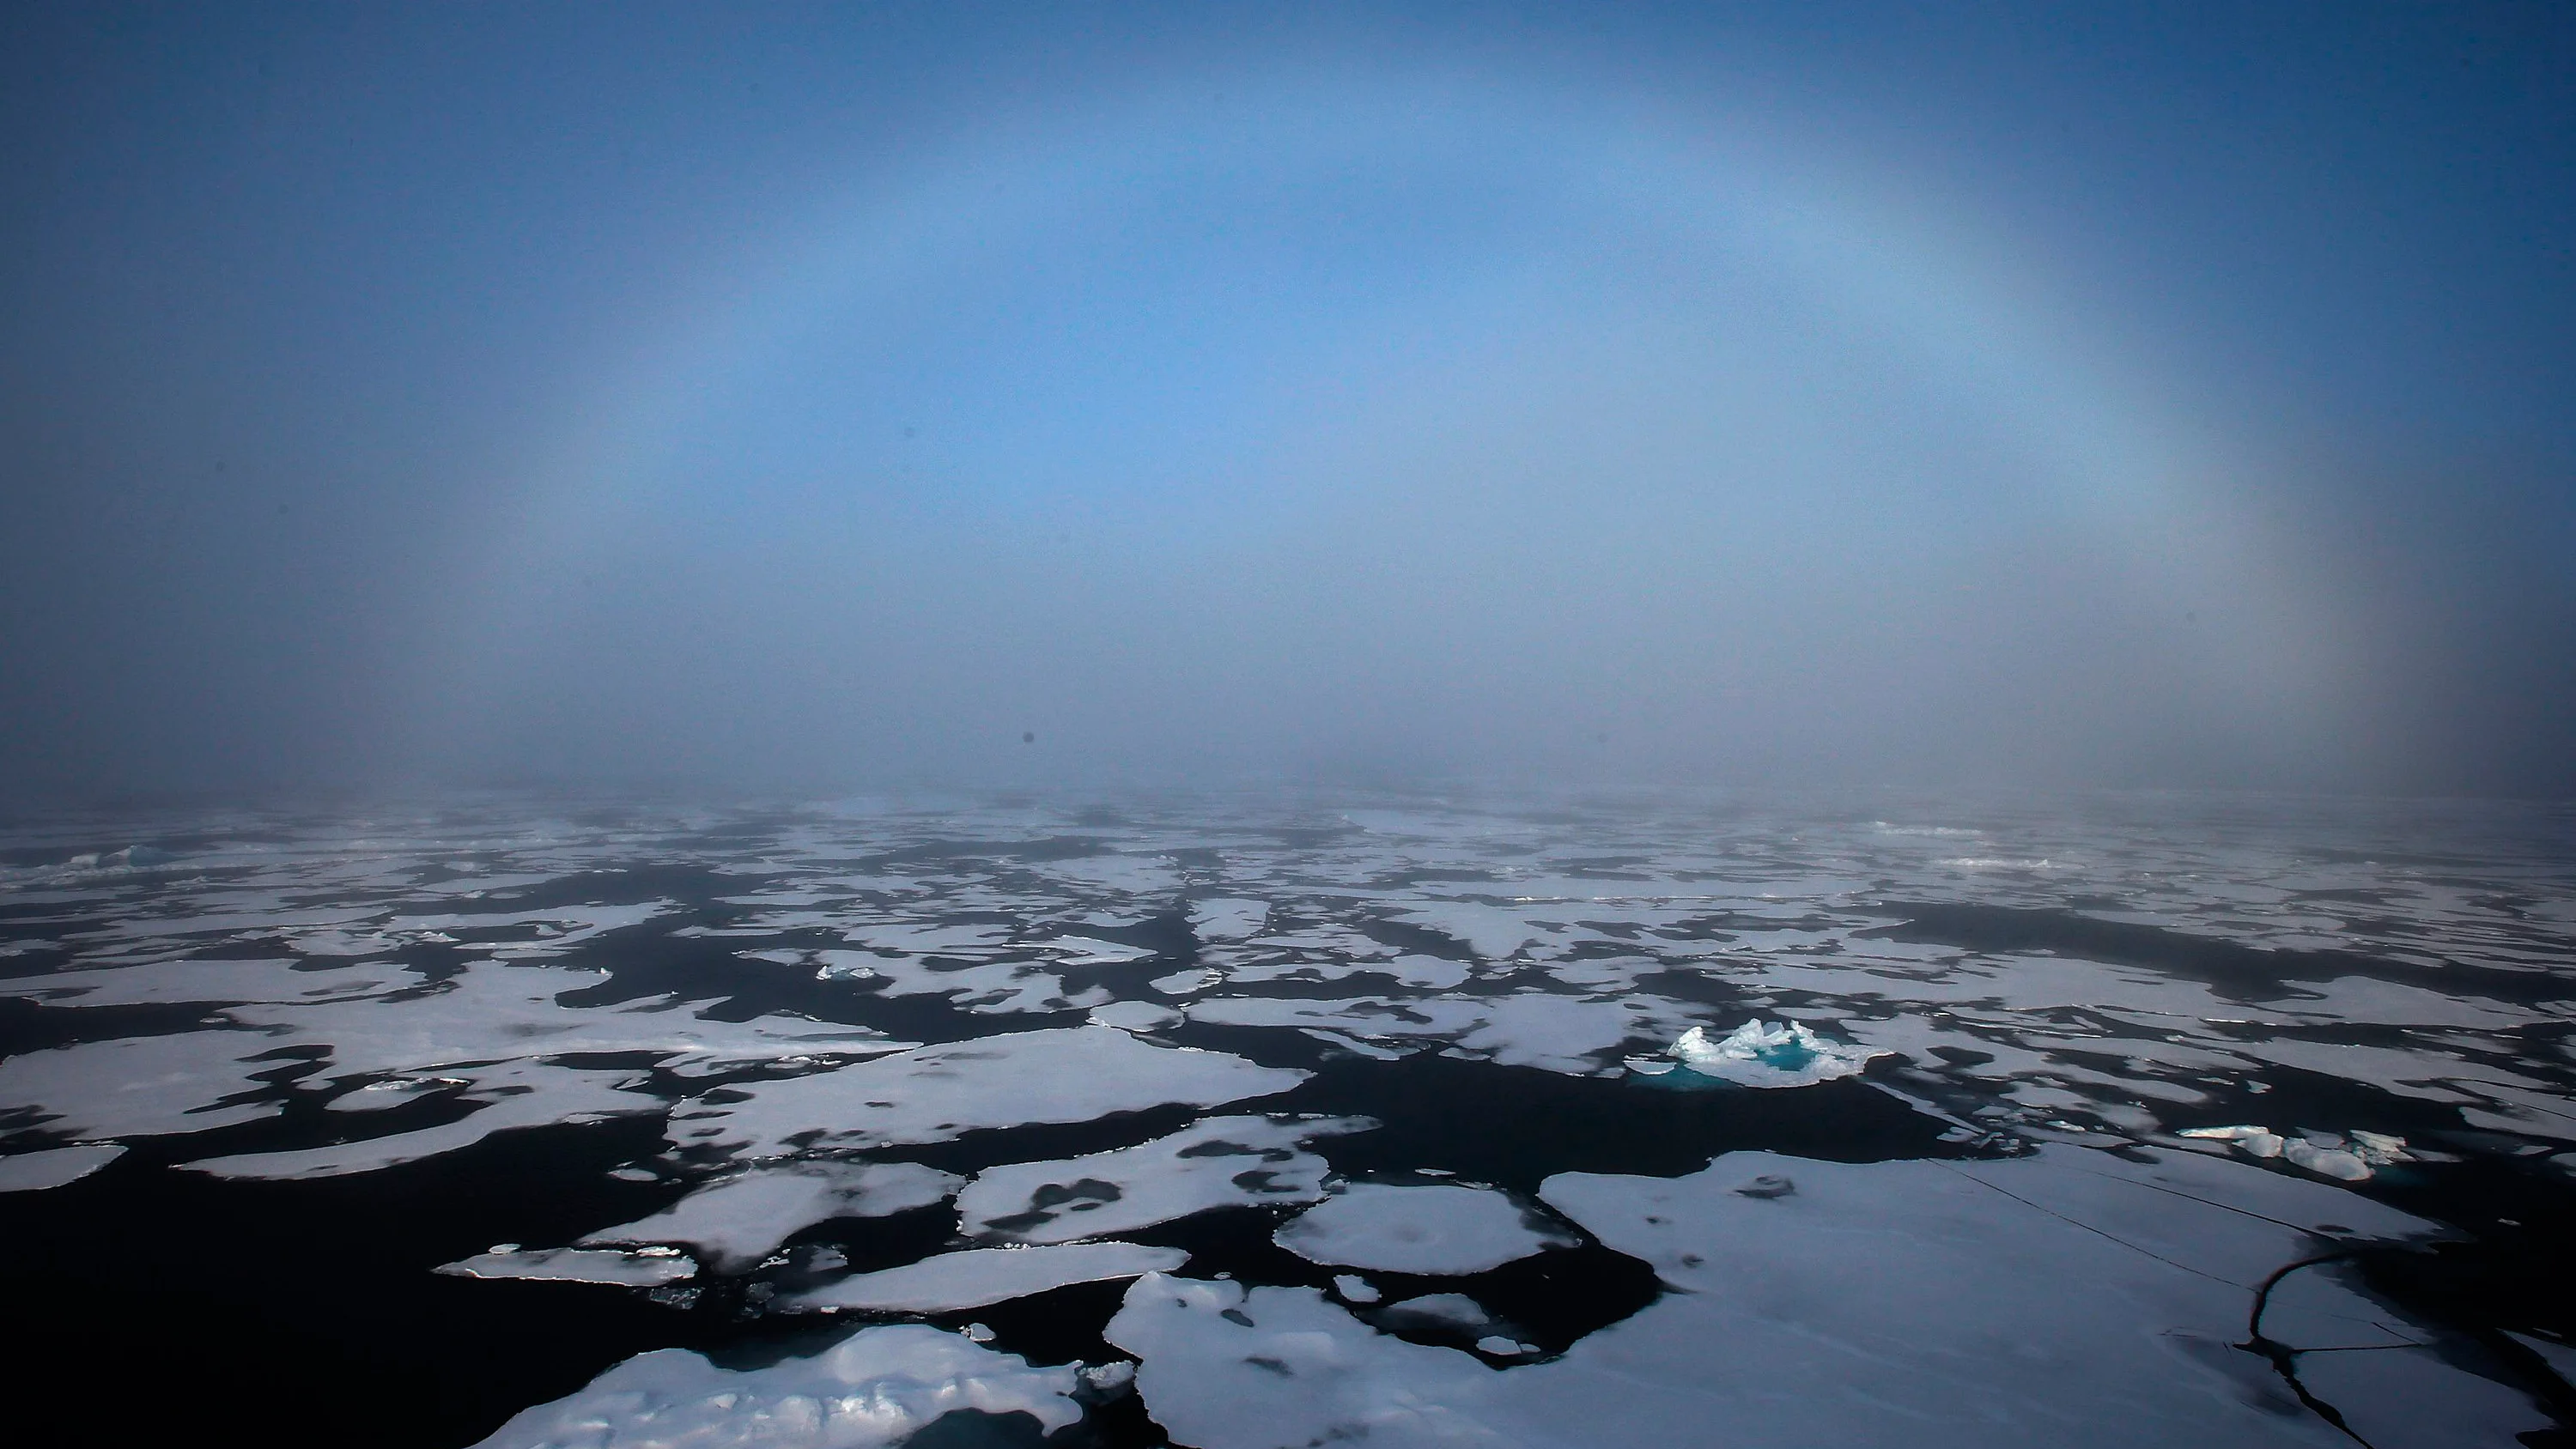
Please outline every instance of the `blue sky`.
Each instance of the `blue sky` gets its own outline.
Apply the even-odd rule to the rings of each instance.
[[[2559,793],[2576,689],[2572,25],[2546,6],[781,7],[22,7],[0,22],[0,235],[1,778],[30,794],[510,780],[829,787],[915,780],[1023,785],[1288,778],[2116,783]]]

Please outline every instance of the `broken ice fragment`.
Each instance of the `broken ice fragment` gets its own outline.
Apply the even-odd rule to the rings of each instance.
[[[1801,1023],[1789,1022],[1773,1027],[1758,1020],[1750,1021],[1723,1039],[1710,1039],[1704,1027],[1692,1027],[1667,1051],[1693,1072],[1744,1086],[1775,1087],[1804,1085],[1855,1075],[1872,1059],[1887,1052],[1827,1041]]]
[[[2283,1157],[2292,1164],[2306,1170],[2344,1181],[2363,1182],[2374,1175],[2372,1167],[2355,1153],[2336,1147],[2321,1146],[2307,1141],[2286,1143],[2282,1151]]]
[[[2253,1157],[2267,1159],[2280,1156],[2286,1140],[2266,1127],[2245,1125],[2185,1129],[2178,1135],[2187,1138],[2230,1142]]]

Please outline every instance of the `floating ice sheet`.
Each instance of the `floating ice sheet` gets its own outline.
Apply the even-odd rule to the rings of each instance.
[[[1456,1185],[1405,1186],[1355,1183],[1282,1226],[1274,1236],[1279,1245],[1314,1263],[1406,1273],[1455,1275],[1481,1272],[1553,1247],[1571,1246],[1576,1241],[1500,1191]]]
[[[725,1149],[753,1157],[776,1157],[811,1149],[872,1147],[945,1141],[980,1128],[1077,1121],[1173,1103],[1207,1106],[1286,1091],[1308,1077],[1300,1070],[1264,1067],[1229,1054],[1156,1045],[1108,1026],[1004,1034],[924,1047],[833,1071],[781,1081],[740,1084],[728,1090],[746,1100],[695,1104],[673,1114],[670,1132],[675,1145]]]
[[[58,1187],[88,1175],[111,1162],[127,1149],[113,1144],[86,1144],[0,1156],[0,1192],[32,1191]]]
[[[697,1264],[687,1256],[670,1249],[630,1251],[577,1248],[534,1250],[504,1247],[441,1266],[434,1271],[444,1274],[489,1279],[572,1282],[633,1287],[654,1287],[695,1276]]]
[[[1083,1413],[1072,1397],[1082,1382],[1077,1366],[1032,1367],[1023,1359],[923,1325],[883,1325],[860,1330],[813,1357],[787,1359],[759,1370],[729,1371],[686,1349],[662,1349],[626,1360],[569,1397],[522,1411],[476,1449],[705,1449],[756,1444],[762,1449],[880,1449],[902,1443],[950,1411],[1030,1414],[1047,1433],[1071,1426]]]
[[[429,1128],[316,1147],[204,1159],[179,1165],[184,1169],[227,1179],[309,1180],[381,1170],[467,1148],[499,1132],[560,1124],[592,1122],[659,1111],[661,1100],[625,1089],[632,1083],[627,1074],[577,1070],[540,1062],[504,1062],[493,1066],[457,1069],[456,1078],[466,1084],[463,1099],[482,1104],[461,1119]]]
[[[813,1289],[777,1298],[778,1307],[799,1311],[854,1310],[931,1313],[975,1308],[1081,1283],[1119,1279],[1180,1268],[1190,1256],[1183,1250],[1114,1242],[1095,1242],[1019,1248],[980,1248],[942,1254],[897,1268],[853,1275]]]
[[[1257,1287],[1153,1275],[1134,1283],[1103,1334],[1108,1341],[1140,1358],[1136,1383],[1153,1418],[1179,1444],[1204,1449],[1269,1449],[1348,1442],[1399,1449],[1436,1445],[1500,1449],[1517,1441],[1485,1423],[1485,1403],[1498,1375],[1469,1354],[1414,1344],[1377,1333],[1311,1288]],[[1695,1433],[1658,1441],[1598,1439],[1590,1442],[1693,1442]]]
[[[166,1035],[105,1040],[18,1054],[0,1062],[0,1111],[26,1109],[47,1131],[86,1138],[193,1133],[273,1116],[282,1110],[273,1100],[227,1103],[223,1099],[259,1090],[254,1074],[292,1067],[288,1062],[251,1063],[245,1060],[287,1044],[273,1036],[249,1031],[198,1031]]]
[[[1020,1163],[986,1170],[958,1195],[962,1231],[985,1240],[1050,1243],[1121,1233],[1225,1205],[1309,1203],[1322,1196],[1328,1163],[1300,1148],[1317,1137],[1368,1130],[1378,1124],[1367,1118],[1291,1119],[1237,1116],[1204,1120],[1178,1133],[1137,1146],[1064,1161]]]
[[[884,1216],[938,1203],[956,1190],[961,1178],[914,1163],[848,1163],[824,1161],[753,1170],[708,1182],[657,1214],[586,1235],[585,1244],[638,1243],[684,1244],[698,1250],[716,1271],[734,1273],[753,1267],[800,1229],[835,1218]]]

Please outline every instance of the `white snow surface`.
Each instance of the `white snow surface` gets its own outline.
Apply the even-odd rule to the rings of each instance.
[[[1310,1075],[1300,1070],[1264,1067],[1229,1054],[1156,1045],[1112,1027],[1087,1026],[999,1035],[919,1048],[832,1071],[783,1080],[736,1085],[747,1101],[690,1104],[672,1114],[670,1136],[675,1146],[712,1146],[752,1158],[781,1157],[816,1148],[855,1149],[940,1142],[983,1128],[1080,1121],[1172,1103],[1207,1106],[1286,1091]]]
[[[1281,1226],[1273,1236],[1281,1247],[1319,1264],[1396,1272],[1453,1275],[1479,1272],[1575,1241],[1501,1191],[1457,1185],[1404,1186],[1357,1182]]]
[[[523,1410],[476,1449],[879,1449],[901,1443],[952,1410],[1030,1414],[1048,1433],[1070,1426],[1082,1416],[1072,1396],[1081,1383],[1078,1366],[1034,1367],[1017,1357],[923,1325],[885,1325],[860,1329],[817,1355],[744,1371],[723,1370],[696,1352],[660,1349],[624,1361],[567,1398]]]
[[[1019,1163],[986,1170],[958,1195],[962,1232],[989,1241],[1052,1243],[1122,1233],[1226,1205],[1303,1203],[1321,1198],[1329,1164],[1301,1147],[1318,1137],[1369,1130],[1378,1124],[1367,1118],[1293,1119],[1233,1116],[1207,1119],[1177,1133],[1139,1145],[1068,1160]]]
[[[802,1228],[836,1218],[885,1216],[938,1203],[956,1190],[962,1178],[911,1162],[857,1163],[814,1161],[751,1170],[707,1182],[657,1214],[586,1235],[584,1244],[654,1243],[683,1244],[697,1250],[717,1272],[737,1273],[756,1265]]]
[[[796,1311],[845,1310],[930,1313],[975,1308],[1081,1283],[1117,1279],[1177,1269],[1189,1259],[1186,1251],[1117,1242],[1095,1242],[1036,1247],[980,1248],[941,1254],[896,1268],[852,1275],[820,1287],[778,1297],[777,1306]]]

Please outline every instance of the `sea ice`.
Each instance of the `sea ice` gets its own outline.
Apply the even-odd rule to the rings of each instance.
[[[758,1264],[790,1236],[808,1226],[837,1218],[878,1217],[936,1204],[955,1191],[962,1178],[917,1164],[816,1161],[752,1170],[708,1182],[657,1214],[586,1235],[584,1244],[673,1243],[695,1247],[718,1272],[738,1273]]]
[[[536,1249],[500,1248],[441,1266],[433,1271],[449,1275],[493,1279],[560,1281],[635,1287],[654,1287],[696,1276],[697,1264],[688,1257],[673,1250],[624,1251],[583,1248]]]
[[[309,1180],[379,1170],[466,1148],[498,1132],[643,1114],[660,1110],[661,1100],[625,1089],[633,1084],[631,1074],[578,1070],[541,1062],[517,1061],[454,1070],[453,1075],[467,1085],[461,1099],[484,1104],[462,1119],[423,1129],[309,1148],[217,1157],[179,1164],[182,1169],[230,1179]]]
[[[1113,1027],[1087,1026],[999,1035],[919,1048],[828,1072],[778,1081],[736,1084],[727,1091],[746,1100],[689,1104],[673,1113],[669,1134],[675,1145],[727,1149],[753,1157],[779,1157],[806,1150],[941,1142],[981,1128],[1080,1121],[1172,1103],[1206,1106],[1287,1091],[1310,1075],[1295,1069],[1263,1067],[1230,1054],[1156,1045]]]
[[[1201,1449],[1277,1449],[1354,1441],[1390,1449],[1502,1449],[1519,1441],[1480,1422],[1480,1410],[1500,1375],[1469,1354],[1411,1343],[1373,1331],[1312,1288],[1246,1287],[1235,1282],[1190,1280],[1157,1274],[1136,1281],[1103,1336],[1140,1359],[1136,1382],[1151,1415],[1175,1443]],[[1694,1435],[1679,1432],[1654,1439],[1588,1441],[1595,1443],[1690,1442]]]
[[[21,1053],[0,1061],[0,1117],[15,1109],[30,1109],[44,1130],[73,1137],[96,1138],[191,1133],[275,1116],[282,1108],[274,1101],[219,1104],[223,1099],[260,1088],[252,1073],[274,1071],[293,1064],[284,1062],[251,1063],[245,1060],[288,1044],[271,1035],[246,1031],[215,1030],[105,1040]]]
[[[317,1003],[375,994],[419,984],[419,977],[389,962],[327,969],[299,969],[293,960],[217,960],[158,961],[148,965],[82,969],[0,982],[0,996],[34,997],[53,1007],[80,1008],[179,1003]]]
[[[1184,1250],[1114,1242],[1091,1242],[1038,1247],[980,1248],[942,1254],[896,1268],[855,1275],[774,1300],[778,1307],[792,1311],[855,1310],[926,1313],[971,1309],[1085,1282],[1119,1279],[1180,1268],[1190,1256]]]
[[[751,1444],[766,1449],[880,1449],[901,1443],[952,1410],[1029,1414],[1049,1433],[1069,1427],[1083,1416],[1073,1397],[1084,1381],[1078,1366],[1032,1367],[1023,1360],[924,1325],[899,1324],[863,1328],[811,1358],[790,1358],[757,1370],[729,1371],[686,1349],[661,1349],[626,1360],[568,1397],[522,1411],[475,1449],[723,1449]]]
[[[84,1144],[26,1152],[0,1157],[0,1192],[32,1191],[61,1186],[92,1173],[121,1155],[127,1149],[116,1144]]]
[[[1550,1248],[1571,1246],[1575,1241],[1500,1191],[1456,1185],[1407,1186],[1355,1183],[1283,1225],[1273,1236],[1280,1246],[1318,1264],[1409,1273],[1451,1275],[1481,1272]]]
[[[1703,1027],[1692,1026],[1668,1051],[1692,1072],[1745,1086],[1778,1087],[1807,1085],[1857,1074],[1883,1051],[1835,1043],[1818,1036],[1803,1024],[1791,1021],[1775,1027],[1754,1019],[1723,1039],[1711,1039]]]
[[[2280,1156],[2285,1145],[2284,1138],[2264,1127],[2251,1125],[2183,1129],[2178,1135],[2187,1138],[2228,1142],[2255,1158],[2266,1159]]]
[[[1257,934],[1268,918],[1270,906],[1264,901],[1235,898],[1208,898],[1195,901],[1190,906],[1189,918],[1194,934],[1202,941],[1240,941]]]
[[[1312,1202],[1322,1196],[1328,1163],[1299,1149],[1314,1138],[1368,1130],[1378,1124],[1367,1118],[1293,1119],[1238,1116],[1206,1119],[1180,1132],[1136,1146],[1068,1160],[1019,1163],[986,1170],[958,1195],[962,1231],[978,1239],[1050,1243],[1126,1232],[1221,1206]]]
[[[1140,1001],[1122,1001],[1091,1009],[1088,1018],[1094,1024],[1109,1026],[1132,1032],[1151,1032],[1165,1030],[1180,1024],[1184,1019],[1180,1012],[1150,1002]]]

